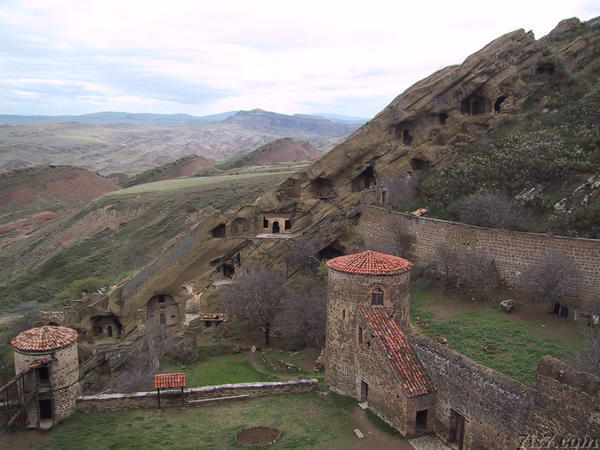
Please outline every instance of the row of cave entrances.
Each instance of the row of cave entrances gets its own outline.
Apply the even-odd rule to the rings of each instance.
[[[476,94],[472,94],[461,101],[461,113],[464,115],[477,115],[489,112],[490,110],[490,102],[483,96]],[[413,127],[412,123],[407,120],[396,125],[396,136],[402,139],[402,143],[405,145],[411,145],[414,139],[412,132]],[[502,104],[508,97],[503,95],[497,98],[493,105],[493,111],[497,114],[502,111]],[[448,112],[442,112],[437,115],[437,120],[440,125],[445,125],[449,117]]]
[[[279,218],[275,219],[271,219],[264,217],[263,220],[263,229],[271,233],[277,234],[284,230],[291,230],[292,226],[292,222],[291,219],[283,219]],[[232,222],[231,230],[233,235],[237,235],[247,233],[249,230],[249,223],[246,219],[238,218]],[[225,238],[227,235],[227,226],[224,222],[211,229],[211,236],[214,238]]]

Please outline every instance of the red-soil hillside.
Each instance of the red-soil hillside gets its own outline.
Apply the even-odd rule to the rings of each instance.
[[[33,229],[64,216],[107,192],[119,189],[117,184],[97,174],[84,169],[70,166],[39,166],[0,173],[0,241],[10,238],[17,238]]]
[[[307,142],[297,141],[291,138],[282,138],[271,142],[249,152],[230,159],[221,164],[220,167],[224,169],[261,165],[269,165],[278,163],[304,161],[314,160],[321,156],[322,152]]]
[[[183,177],[189,177],[195,175],[200,169],[208,167],[213,167],[213,163],[209,159],[193,154],[147,170],[131,178],[125,185],[128,186]]]

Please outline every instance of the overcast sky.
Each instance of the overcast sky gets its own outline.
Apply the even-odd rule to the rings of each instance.
[[[0,0],[0,114],[77,114],[101,111],[208,114],[232,110],[257,108],[284,113],[333,113],[366,117],[373,116],[410,85],[443,66],[462,62],[466,57],[500,35],[519,28],[535,31],[536,39],[548,33],[561,19],[576,16],[585,21],[600,14],[600,0],[499,0],[495,1],[353,0],[225,0],[167,1],[139,0]]]

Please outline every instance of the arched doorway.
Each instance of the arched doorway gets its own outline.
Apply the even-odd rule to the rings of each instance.
[[[147,321],[149,326],[155,325],[172,326],[180,324],[181,316],[179,306],[171,296],[166,294],[159,294],[150,299],[147,304]]]
[[[272,233],[280,233],[280,226],[278,221],[273,221],[272,226]]]

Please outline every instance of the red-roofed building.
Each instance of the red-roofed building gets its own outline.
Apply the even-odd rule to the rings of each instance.
[[[427,373],[411,347],[402,328],[408,329],[410,301],[410,269],[413,264],[403,258],[371,251],[329,259],[326,345],[325,354],[326,383],[334,391],[360,399],[376,414],[406,436],[411,436],[432,431],[436,399],[435,389]]]

